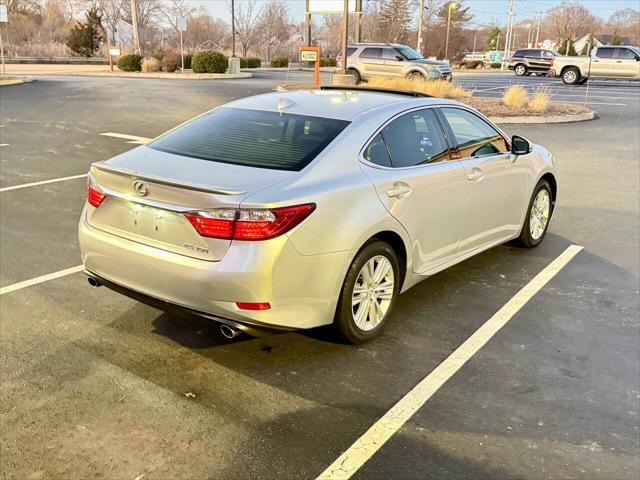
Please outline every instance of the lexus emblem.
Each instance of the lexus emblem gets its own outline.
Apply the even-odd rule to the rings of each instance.
[[[141,196],[145,196],[147,195],[149,191],[149,187],[148,186],[145,182],[139,180],[134,182],[133,187],[137,195]]]

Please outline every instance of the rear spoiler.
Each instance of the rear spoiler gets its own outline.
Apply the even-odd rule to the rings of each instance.
[[[92,163],[91,167],[107,172],[129,177],[133,180],[146,180],[155,183],[189,190],[222,195],[238,195],[246,193],[246,191],[238,190],[231,190],[219,187],[192,183],[177,182],[169,179],[140,173],[128,169],[118,168],[108,164],[103,161]]]

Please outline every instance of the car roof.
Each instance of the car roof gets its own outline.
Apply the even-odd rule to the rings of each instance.
[[[353,121],[361,115],[374,109],[386,108],[395,111],[400,111],[413,106],[426,106],[438,104],[459,104],[459,102],[439,98],[423,97],[415,97],[389,92],[346,89],[332,89],[328,90],[314,89],[307,89],[263,94],[244,98],[227,104],[228,107],[268,111],[279,111],[286,113],[331,118],[349,121]]]

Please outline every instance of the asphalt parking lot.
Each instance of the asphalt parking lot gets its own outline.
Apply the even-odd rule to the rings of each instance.
[[[508,125],[507,132],[523,135],[553,151],[559,163],[559,202],[546,241],[531,251],[504,244],[426,280],[400,297],[394,318],[383,338],[359,348],[337,342],[326,329],[258,338],[224,339],[215,325],[173,317],[104,289],[91,289],[80,271],[76,227],[85,196],[85,174],[90,164],[134,147],[137,138],[153,137],[195,115],[232,99],[271,90],[284,79],[281,72],[262,72],[252,79],[216,82],[59,76],[40,77],[34,82],[0,89],[0,387],[1,478],[84,478],[135,479],[198,478],[316,478],[377,421],[571,244],[585,247],[546,284],[355,473],[354,478],[471,478],[540,478],[633,479],[640,477],[640,90],[637,83],[591,82],[588,101],[598,114],[594,121],[552,125]],[[479,74],[455,80],[491,97],[516,80],[532,89],[547,84],[557,101],[579,101],[587,86],[565,87],[556,79]],[[293,72],[286,81],[308,81],[309,74]]]

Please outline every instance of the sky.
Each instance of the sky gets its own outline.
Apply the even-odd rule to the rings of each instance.
[[[462,0],[470,9],[474,16],[473,21],[479,24],[486,24],[494,22],[501,25],[506,23],[508,7],[508,0]],[[632,8],[640,10],[640,0],[580,0],[582,4],[590,10],[592,14],[605,20],[616,10],[626,8]],[[560,0],[514,0],[515,22],[534,17],[537,12],[542,12],[560,4]],[[211,15],[227,20],[229,0],[196,0],[192,3],[204,5]],[[300,21],[304,20],[305,0],[285,0],[289,5],[290,14],[295,21]],[[238,4],[246,0],[235,0]],[[259,4],[268,0],[258,0]],[[363,0],[364,4],[369,0]]]

